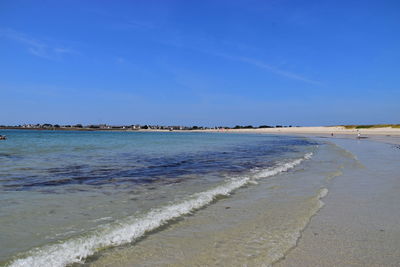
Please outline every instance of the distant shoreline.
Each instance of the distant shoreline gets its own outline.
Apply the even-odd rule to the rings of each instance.
[[[319,126],[315,127],[296,127],[274,128],[266,128],[244,129],[231,129],[225,130],[229,132],[244,133],[256,133],[291,134],[308,134],[312,135],[317,134],[327,135],[331,136],[333,134],[334,136],[339,134],[342,135],[357,135],[358,131],[362,135],[400,135],[400,128],[385,127],[383,128],[363,128],[359,129],[353,128],[347,128],[344,126]],[[221,130],[201,130],[201,132],[221,132]]]
[[[16,127],[12,127],[6,126],[8,127],[0,127],[0,130],[30,130],[45,131],[43,130],[52,131],[97,131],[137,131],[139,130],[127,129],[104,129],[88,128],[84,128],[64,127],[60,127],[40,128],[34,128]]]
[[[267,134],[288,135],[310,137],[333,138],[358,139],[358,132],[361,138],[367,138],[368,140],[400,145],[400,128],[391,128],[387,127],[383,128],[355,129],[347,129],[342,126],[337,126],[335,127],[303,127],[281,128],[252,129],[230,129],[224,132],[228,133],[259,134]],[[221,130],[204,130],[199,132],[222,132]]]
[[[368,128],[349,128],[349,126],[327,126],[305,127],[285,127],[263,128],[250,128],[234,129],[230,128],[208,129],[185,129],[181,130],[177,129],[169,130],[171,129],[134,129],[130,128],[126,129],[118,128],[88,128],[84,127],[80,128],[76,127],[59,127],[37,128],[30,128],[14,126],[5,126],[0,128],[0,130],[36,130],[41,131],[45,130],[64,131],[92,131],[115,132],[209,132],[232,133],[248,133],[271,134],[284,134],[307,135],[320,135],[325,136],[348,135],[352,135],[356,136],[359,132],[361,136],[375,135],[388,136],[400,136],[400,128],[387,127],[375,128],[374,127]]]

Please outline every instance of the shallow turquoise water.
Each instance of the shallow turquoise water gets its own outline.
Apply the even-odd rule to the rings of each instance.
[[[217,196],[226,194],[248,182],[247,177],[261,175],[266,170],[270,172],[273,167],[285,168],[314,149],[317,144],[302,138],[278,136],[205,133],[104,132],[40,131],[7,130],[0,133],[8,136],[8,140],[0,142],[0,262],[9,262],[13,259],[24,258],[34,255],[39,250],[52,249],[54,256],[49,251],[45,252],[51,259],[65,257],[65,261],[56,261],[63,263],[72,262],[90,255],[93,251],[104,246],[123,244],[140,236],[142,232],[153,229],[159,224],[210,203]],[[64,255],[57,254],[54,246],[69,241],[80,253]],[[112,232],[103,231],[103,227],[110,228],[116,230]],[[122,228],[126,232],[119,237]],[[176,216],[169,216],[176,211]]]

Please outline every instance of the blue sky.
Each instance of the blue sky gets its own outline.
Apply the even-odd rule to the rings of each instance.
[[[400,123],[400,1],[155,1],[5,1],[0,1],[0,124],[47,123],[167,124],[200,125],[220,125],[253,124],[322,125],[384,123]]]

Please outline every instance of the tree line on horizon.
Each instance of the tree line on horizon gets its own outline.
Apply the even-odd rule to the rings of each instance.
[[[217,126],[213,127],[197,126],[198,125],[190,126],[171,126],[149,125],[147,124],[143,125],[124,125],[120,126],[101,124],[89,124],[91,125],[73,124],[69,125],[69,124],[64,125],[56,124],[45,123],[43,124],[29,124],[9,126],[4,125],[0,125],[1,128],[30,128],[37,129],[35,128],[44,129],[60,129],[64,128],[81,129],[163,129],[192,130],[217,129],[246,129],[269,128],[277,128],[292,127],[292,125],[287,126],[283,125],[277,125],[273,126],[269,125],[261,125],[257,126],[249,125],[237,125],[233,127],[225,126]]]

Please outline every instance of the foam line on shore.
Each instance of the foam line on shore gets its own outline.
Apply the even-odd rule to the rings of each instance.
[[[265,265],[269,267],[285,258],[290,251],[297,246],[298,242],[307,226],[310,222],[313,216],[315,216],[324,205],[325,205],[322,199],[326,197],[329,192],[327,188],[324,187],[319,189],[316,195],[312,199],[314,204],[306,216],[302,216],[296,228],[291,230],[293,231],[285,234],[285,244],[282,246],[277,246],[272,249],[269,253],[270,254],[271,262]]]
[[[9,266],[64,266],[76,262],[81,262],[87,257],[97,252],[102,249],[129,243],[134,241],[146,234],[148,232],[156,229],[181,216],[189,214],[213,202],[219,196],[228,196],[235,190],[248,184],[253,183],[258,179],[274,176],[282,172],[288,171],[298,165],[302,162],[312,157],[312,153],[307,153],[301,158],[288,162],[282,162],[273,167],[261,170],[258,170],[251,175],[229,179],[223,184],[203,192],[197,193],[180,202],[152,210],[140,217],[131,216],[123,220],[108,224],[103,225],[96,230],[85,235],[71,238],[57,243],[35,248],[9,263]]]

